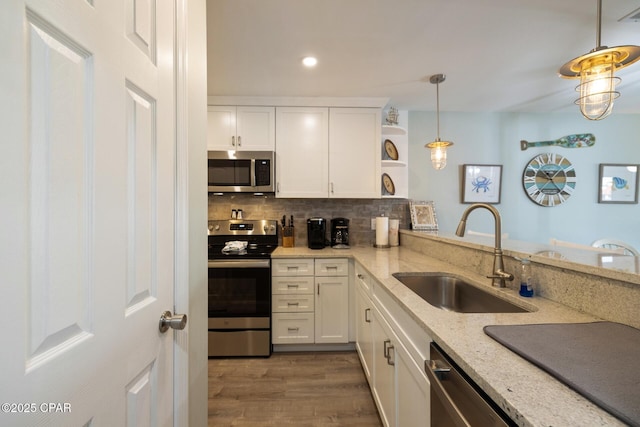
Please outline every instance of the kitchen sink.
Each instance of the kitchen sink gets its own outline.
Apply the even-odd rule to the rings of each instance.
[[[397,272],[393,276],[431,305],[444,310],[462,313],[509,313],[528,312],[530,311],[477,287],[455,276],[439,273]]]

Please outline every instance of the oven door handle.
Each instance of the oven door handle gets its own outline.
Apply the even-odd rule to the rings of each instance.
[[[263,260],[223,260],[208,261],[208,268],[220,269],[223,268],[270,268],[270,259],[265,259]]]

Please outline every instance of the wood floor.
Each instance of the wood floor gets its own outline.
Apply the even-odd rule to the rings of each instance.
[[[343,426],[378,427],[382,425],[356,352],[321,352],[317,353],[275,353],[269,358],[209,359],[208,427],[235,426],[293,426],[300,427],[323,426]]]

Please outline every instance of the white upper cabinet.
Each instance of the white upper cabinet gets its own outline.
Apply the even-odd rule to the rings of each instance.
[[[277,129],[276,134],[276,196],[286,198],[326,198],[328,194],[328,144],[329,112],[328,108],[316,107],[277,107],[276,112]]]
[[[208,106],[208,123],[207,146],[208,150],[275,151],[275,107],[243,106]]]
[[[277,197],[288,198],[380,198],[381,157],[379,148],[381,112],[376,108],[277,107],[276,112],[276,167]]]
[[[329,160],[330,192],[329,197],[342,198],[380,198],[381,194],[381,151],[379,150],[381,114],[380,109],[368,108],[331,108],[329,123]]]

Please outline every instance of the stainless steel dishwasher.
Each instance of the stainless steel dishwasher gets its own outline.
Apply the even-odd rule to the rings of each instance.
[[[425,370],[431,385],[430,393],[431,407],[431,427],[490,427],[515,426],[516,424],[508,418],[504,412],[447,356],[437,344],[431,342],[430,351],[430,360],[425,361]]]

